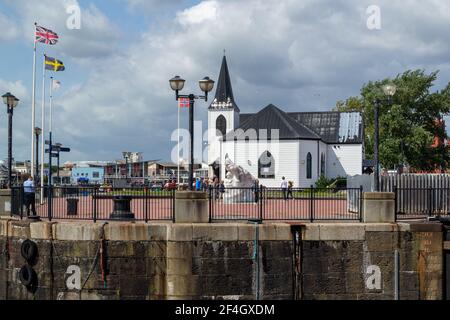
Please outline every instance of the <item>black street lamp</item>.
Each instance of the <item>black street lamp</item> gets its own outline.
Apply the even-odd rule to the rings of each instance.
[[[392,98],[395,94],[397,89],[394,84],[387,84],[382,87],[384,93],[388,99],[381,99],[377,98],[374,102],[375,107],[374,114],[375,118],[374,131],[374,159],[375,163],[374,178],[374,191],[379,193],[380,189],[380,185],[379,162],[379,109],[381,105],[392,105]]]
[[[193,186],[194,156],[194,103],[196,99],[203,99],[208,102],[208,93],[212,91],[214,87],[214,81],[207,77],[199,81],[199,85],[201,90],[206,95],[202,96],[197,96],[193,94],[185,95],[179,95],[179,91],[183,89],[186,81],[178,76],[176,76],[170,80],[169,81],[171,87],[175,92],[177,101],[181,98],[189,99],[190,106],[189,111],[189,120],[190,144],[190,154],[189,173],[189,177],[188,181],[189,185],[189,190],[192,191],[194,190]]]
[[[39,185],[40,178],[39,175],[39,136],[41,135],[42,131],[42,129],[36,126],[34,132],[35,130],[36,146],[36,153],[35,151],[36,158],[35,163],[36,161],[35,176],[35,184],[38,185]],[[32,169],[33,171],[33,168]]]
[[[13,111],[15,107],[17,107],[19,100],[9,92],[2,96],[4,102],[7,107],[8,119],[8,187],[11,188],[12,186],[12,123]]]

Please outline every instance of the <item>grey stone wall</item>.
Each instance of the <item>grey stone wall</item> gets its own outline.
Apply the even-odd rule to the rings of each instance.
[[[259,240],[255,239],[255,226],[244,224],[169,224],[112,223],[106,225],[90,223],[32,223],[0,219],[0,299],[91,299],[254,299],[258,285],[261,299],[294,299],[294,292],[299,292],[300,299],[394,299],[394,251],[398,249],[400,260],[400,299],[442,299],[443,251],[442,225],[438,224],[306,224],[294,227],[301,230],[298,241],[294,241],[290,224],[266,224],[259,226]],[[38,275],[39,282],[36,292],[30,292],[18,281],[18,270],[26,263],[19,250],[24,239],[31,239],[37,243],[39,252],[34,269]],[[72,265],[80,267],[83,291],[67,290],[67,268]],[[376,265],[380,271],[380,288],[366,286],[371,274],[367,269]],[[103,277],[99,251],[102,242],[104,263]],[[259,259],[255,257],[255,243],[258,247]],[[298,261],[294,261],[294,252],[299,254]]]

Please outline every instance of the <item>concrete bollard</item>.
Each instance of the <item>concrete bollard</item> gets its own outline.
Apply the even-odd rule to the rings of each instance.
[[[365,192],[363,195],[363,222],[368,223],[395,223],[395,193],[385,192]]]
[[[208,194],[205,192],[183,191],[177,191],[175,195],[175,223],[209,223],[208,200]]]
[[[11,202],[11,190],[9,189],[3,189],[5,190],[0,190],[0,216],[10,216],[11,214],[12,205]]]

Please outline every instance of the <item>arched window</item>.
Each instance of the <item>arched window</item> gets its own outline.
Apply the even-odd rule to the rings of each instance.
[[[308,153],[307,156],[307,179],[312,179],[312,157],[311,153]]]
[[[325,168],[326,162],[325,155],[323,152],[321,155],[321,175],[323,175],[324,177],[325,173]]]
[[[221,135],[224,136],[226,135],[226,131],[227,125],[225,117],[222,115],[221,115],[217,118],[216,123],[216,131],[220,132]]]
[[[265,151],[261,156],[259,159],[258,164],[258,177],[264,179],[275,179],[275,160],[269,151]]]

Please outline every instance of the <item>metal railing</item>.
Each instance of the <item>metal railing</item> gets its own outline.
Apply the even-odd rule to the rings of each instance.
[[[450,188],[445,187],[415,188],[408,187],[406,188],[400,188],[394,187],[395,199],[395,211],[397,220],[410,219],[416,219],[434,216],[450,216]]]
[[[361,221],[362,217],[362,188],[348,188],[340,189],[318,188],[296,188],[284,190],[280,188],[267,188],[260,186],[252,188],[229,188],[225,189],[215,188],[209,188],[209,199],[210,221],[221,220],[252,220],[303,221],[341,221],[345,220],[354,221]]]
[[[90,220],[94,221],[110,219],[110,215],[114,210],[114,199],[125,196],[131,198],[130,207],[130,211],[134,214],[137,221],[174,220],[174,206],[175,192],[163,190],[152,190],[140,187],[134,188],[103,188],[96,186],[85,187],[81,186],[59,187],[46,187],[42,188],[37,188],[35,205],[37,215],[50,221],[54,219],[59,220]],[[14,187],[12,190],[12,207],[11,214],[22,218],[27,216],[24,200],[24,192],[23,187]]]
[[[252,188],[208,188],[210,222],[216,221],[245,220],[288,221],[361,221],[362,215],[362,188],[295,188],[288,190],[260,186]],[[114,202],[121,197],[127,197],[131,199],[130,208],[136,220],[145,222],[161,220],[174,221],[175,215],[175,191],[153,190],[144,187],[124,188],[104,188],[97,186],[60,186],[48,188],[38,189],[36,193],[36,207],[37,215],[48,220],[108,220],[115,209]],[[23,187],[15,187],[12,191],[12,214],[22,218],[26,216]]]

